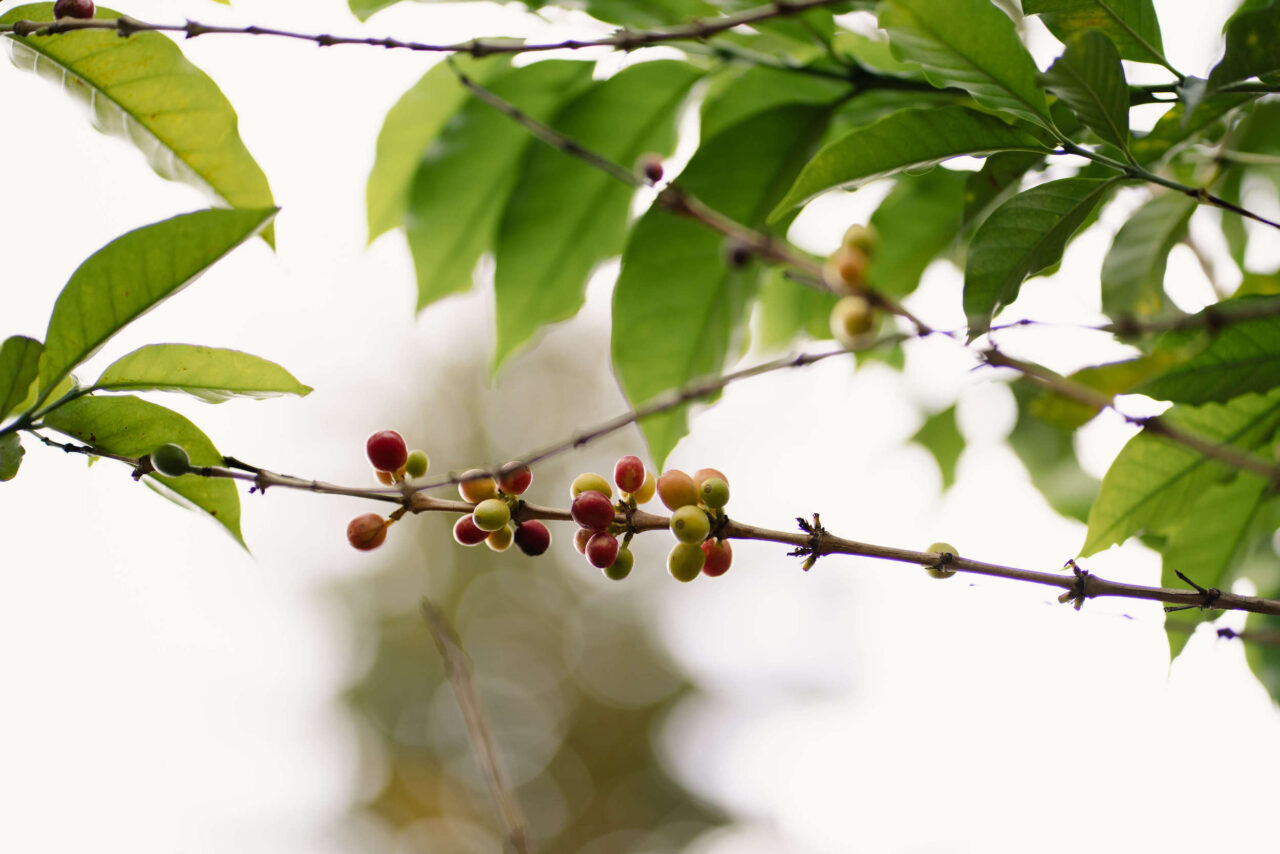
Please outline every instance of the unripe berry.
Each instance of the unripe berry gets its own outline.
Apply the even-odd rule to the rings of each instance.
[[[637,456],[630,455],[621,457],[615,465],[614,476],[614,481],[620,490],[629,493],[634,493],[642,487],[645,480],[646,471],[642,461]]]
[[[662,156],[656,153],[651,152],[642,155],[637,162],[637,169],[648,183],[655,184],[661,180],[664,174]]]
[[[477,527],[472,516],[468,514],[459,518],[455,524],[453,530],[454,539],[460,544],[466,546],[475,546],[485,541],[489,533]]]
[[[842,239],[842,246],[860,250],[868,256],[874,255],[878,245],[878,234],[875,228],[869,225],[856,224],[849,226]]]
[[[512,544],[514,537],[514,533],[509,526],[505,526],[494,531],[490,532],[486,538],[485,543],[490,549],[496,552],[502,552],[509,548]]]
[[[948,561],[958,557],[958,552],[953,546],[944,542],[937,542],[930,545],[927,551],[941,556],[950,555],[940,559],[939,565],[926,565],[926,569],[929,575],[935,578],[942,579],[950,578],[956,574],[958,570],[946,568],[941,561]]]
[[[709,509],[716,510],[723,508],[729,500],[729,486],[722,478],[712,477],[703,482],[699,490],[701,503]]]
[[[383,471],[375,469],[374,472],[376,477],[379,482],[385,485],[390,486],[394,484],[394,477],[393,473],[387,471]]]
[[[375,549],[385,541],[388,521],[377,513],[367,513],[352,519],[347,528],[347,539],[354,548],[364,551]]]
[[[94,17],[95,11],[95,4],[90,0],[57,0],[54,5],[54,13],[55,19],[68,18],[89,19]]]
[[[497,496],[498,490],[496,482],[483,469],[472,469],[465,472],[460,476],[458,486],[461,497],[465,500],[473,503],[477,503]]]
[[[404,467],[406,475],[410,478],[417,478],[425,475],[429,467],[429,459],[427,455],[424,451],[415,449],[408,454]]]
[[[505,463],[499,471],[498,483],[501,490],[509,495],[521,495],[527,490],[531,483],[532,473],[527,464],[517,461]]]
[[[613,565],[619,552],[619,543],[615,537],[605,532],[597,532],[588,541],[585,554],[590,563],[600,569],[604,569]]]
[[[613,563],[609,566],[603,569],[604,576],[612,580],[621,580],[627,577],[630,573],[634,564],[634,555],[627,547],[621,547],[618,552]]]
[[[652,472],[646,471],[644,480],[641,486],[635,491],[631,493],[631,498],[638,504],[642,504],[646,503],[652,499],[656,493],[656,479]]]
[[[692,477],[696,488],[700,490],[702,485],[708,480],[712,478],[717,478],[723,481],[727,484],[728,480],[726,476],[720,470],[713,468],[701,468],[694,473]]]
[[[366,442],[366,449],[368,457],[375,469],[390,472],[395,472],[407,462],[408,450],[405,441],[399,433],[393,430],[384,430],[371,435]]]
[[[598,492],[608,498],[612,498],[612,488],[607,480],[599,474],[587,472],[577,476],[571,484],[571,498],[576,498],[583,493],[589,491]]]
[[[705,562],[702,568],[702,573],[710,577],[718,577],[724,574],[730,567],[732,560],[732,550],[729,540],[707,540],[700,545],[705,557]]]
[[[490,498],[478,503],[471,514],[477,527],[485,531],[492,532],[497,531],[506,526],[510,520],[510,509],[506,502],[497,498]]]
[[[571,516],[581,527],[595,531],[602,531],[606,529],[613,523],[615,516],[614,507],[608,498],[599,492],[592,490],[580,494],[575,498],[571,506]]]
[[[189,456],[186,450],[180,445],[173,443],[165,443],[156,448],[151,455],[152,466],[161,474],[172,477],[178,477],[189,472],[191,468]]]
[[[574,543],[575,549],[581,554],[585,555],[587,543],[596,532],[587,528],[580,528],[575,532]]]
[[[537,556],[546,552],[550,545],[551,535],[548,529],[542,522],[535,520],[527,520],[520,523],[514,534],[514,541],[517,547],[525,554],[529,556]]]
[[[665,506],[670,510],[674,511],[684,506],[697,503],[698,499],[697,491],[693,479],[686,473],[677,469],[665,471],[657,480],[656,487],[658,495]]]
[[[673,512],[670,522],[670,529],[678,540],[684,543],[691,543],[698,544],[705,540],[710,531],[710,523],[704,511],[695,504],[682,507]]]
[[[869,261],[866,253],[859,249],[842,246],[833,253],[824,263],[822,270],[823,283],[834,293],[844,295],[856,294],[866,289],[865,276]]]
[[[864,336],[873,328],[875,319],[872,305],[865,297],[858,295],[849,295],[841,298],[833,308],[830,318],[830,327],[833,335],[838,342],[847,348],[853,349],[859,346],[865,341]]]
[[[682,582],[689,582],[695,579],[702,570],[706,556],[699,544],[681,542],[675,545],[668,557],[668,569],[673,578]]]

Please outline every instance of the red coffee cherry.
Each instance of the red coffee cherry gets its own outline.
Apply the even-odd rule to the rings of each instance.
[[[366,442],[366,448],[368,457],[375,469],[390,472],[395,472],[406,464],[408,453],[408,449],[405,441],[399,433],[393,430],[384,430],[371,435]]]
[[[601,569],[605,569],[613,565],[619,552],[619,544],[616,538],[606,532],[597,532],[589,540],[586,549],[586,556],[589,562],[594,566]]]
[[[465,546],[475,546],[485,541],[489,533],[477,527],[471,514],[467,514],[458,519],[453,529],[453,536],[458,543]]]
[[[550,545],[551,535],[548,529],[542,522],[535,520],[528,520],[521,523],[515,531],[514,538],[515,545],[525,554],[529,556],[537,556],[546,552]]]
[[[56,0],[54,7],[54,13],[55,19],[69,18],[90,19],[95,16],[95,4],[90,0]]]
[[[732,550],[729,540],[716,541],[712,540],[707,540],[700,545],[705,557],[705,562],[702,569],[703,574],[710,577],[717,577],[723,575],[730,567],[732,560]]]
[[[629,493],[635,493],[643,486],[646,472],[642,461],[634,455],[628,455],[620,458],[615,466],[614,475],[614,480],[620,490]]]
[[[354,548],[364,551],[375,549],[385,541],[388,521],[377,513],[367,513],[353,519],[349,524],[347,530],[347,539]]]
[[[595,531],[604,531],[613,523],[615,515],[614,507],[608,498],[596,491],[588,491],[580,494],[575,498],[571,506],[571,516],[580,526]]]
[[[531,483],[533,473],[527,465],[518,461],[511,461],[502,466],[498,473],[498,486],[504,492],[511,495],[521,495],[527,490]]]

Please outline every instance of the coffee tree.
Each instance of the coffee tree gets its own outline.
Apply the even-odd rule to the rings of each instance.
[[[10,334],[0,350],[0,479],[20,491],[23,456],[46,446],[123,463],[158,491],[195,507],[240,540],[241,484],[368,499],[346,533],[356,550],[375,550],[421,513],[453,513],[455,540],[537,560],[555,536],[574,537],[586,560],[616,582],[643,570],[628,547],[635,537],[670,537],[669,574],[683,582],[731,584],[734,539],[770,540],[806,570],[849,553],[922,566],[938,580],[972,572],[1054,587],[1076,608],[1101,595],[1166,602],[1174,656],[1197,623],[1229,609],[1249,611],[1250,663],[1273,697],[1280,696],[1280,584],[1272,542],[1280,517],[1280,278],[1245,265],[1251,248],[1275,243],[1279,154],[1280,10],[1273,1],[1245,0],[1226,24],[1221,59],[1209,69],[1178,69],[1167,59],[1152,0],[928,0],[789,0],[762,6],[682,0],[660,3],[587,0],[585,11],[618,29],[598,39],[528,42],[493,33],[451,45],[240,26],[143,20],[84,1],[11,7],[0,19],[16,67],[47,76],[88,105],[97,127],[133,142],[161,176],[201,187],[212,206],[125,233],[86,259],[57,296],[44,334]],[[175,35],[189,39],[273,38],[421,53],[428,70],[386,115],[367,187],[368,238],[400,230],[413,256],[419,310],[473,287],[478,261],[492,256],[496,312],[492,371],[526,351],[543,328],[573,317],[583,305],[588,276],[605,259],[622,258],[612,297],[612,368],[632,410],[512,461],[431,460],[389,428],[370,437],[367,452],[378,480],[348,487],[282,474],[229,456],[189,419],[133,392],[173,392],[212,401],[309,393],[284,367],[246,353],[206,345],[154,344],[121,355],[94,380],[74,373],[121,330],[250,240],[273,244],[277,208],[266,176],[238,135],[235,110],[214,81],[186,59]],[[847,539],[807,514],[792,531],[763,529],[733,515],[732,472],[667,470],[664,461],[689,430],[689,405],[713,401],[727,385],[829,359],[873,360],[896,369],[919,339],[943,339],[1015,396],[1019,414],[1009,442],[1055,510],[1088,523],[1086,541],[1064,570],[1057,554],[1037,568],[1002,567],[943,543],[868,543]],[[1024,281],[1056,270],[1069,244],[1092,228],[1119,195],[1134,206],[1107,249],[1098,281],[1071,284],[1099,295],[1106,320],[1093,331],[1126,346],[1127,357],[1060,375],[1019,352],[1017,334],[1056,319],[1021,315],[1016,304]],[[1164,289],[1169,252],[1192,239],[1191,222],[1225,246],[1242,283],[1198,312],[1181,309]],[[636,423],[647,445],[645,459],[627,454],[607,476],[587,472],[566,486],[560,508],[521,499],[543,462]],[[818,196],[881,181],[892,185],[867,222],[853,222],[829,256],[805,252],[787,239],[794,220]],[[934,329],[907,308],[927,266],[941,258],[963,271],[963,328]],[[1098,484],[1078,466],[1072,436],[1103,410],[1114,410],[1138,429]],[[1116,582],[1089,573],[1085,559],[1135,536],[1164,556],[1161,587]],[[930,417],[917,435],[950,479],[964,443],[951,408]],[[1037,66],[1023,39],[1034,20],[1062,44],[1052,61]],[[751,316],[762,349],[800,348],[775,360],[739,366]],[[607,76],[583,56],[625,52],[629,61]],[[1126,394],[1171,404],[1160,415],[1136,415]],[[397,0],[350,0],[362,20]],[[1166,82],[1130,84],[1137,66],[1157,68]],[[1151,126],[1130,124],[1136,108],[1161,111]],[[671,160],[682,137],[697,138],[687,157]],[[982,158],[977,169],[948,168],[955,158]],[[1261,595],[1230,592],[1247,578]],[[693,105],[697,131],[677,120]],[[650,204],[632,218],[637,193]]]

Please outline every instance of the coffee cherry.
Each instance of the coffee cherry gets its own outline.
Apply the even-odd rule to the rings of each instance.
[[[698,499],[697,491],[693,479],[686,473],[677,469],[665,471],[657,480],[656,486],[658,495],[665,506],[673,511],[687,505],[696,504]]]
[[[497,497],[498,489],[495,480],[482,469],[472,469],[463,473],[459,478],[459,493],[464,500],[474,503],[478,503],[487,499]]]
[[[90,19],[94,17],[95,11],[95,4],[90,0],[57,0],[54,5],[54,13],[55,19],[67,18]]]
[[[549,530],[542,522],[535,520],[527,520],[519,524],[514,533],[514,543],[525,554],[529,556],[537,556],[546,552],[550,545],[551,537]]]
[[[498,473],[498,483],[501,490],[509,495],[521,495],[527,490],[531,483],[533,473],[527,465],[518,461],[511,461],[502,466]]]
[[[621,547],[618,552],[613,563],[609,566],[603,569],[604,576],[612,580],[621,580],[627,577],[630,573],[634,564],[634,555],[627,547]]]
[[[393,472],[383,471],[375,469],[374,472],[375,476],[379,482],[385,485],[390,486],[394,484],[395,480]]]
[[[729,570],[732,560],[732,549],[729,540],[707,540],[700,545],[705,557],[705,562],[702,568],[702,573],[710,577],[719,577]]]
[[[596,532],[590,529],[584,528],[579,528],[575,533],[574,542],[574,546],[577,551],[585,556],[586,552],[586,545],[589,540]]]
[[[384,542],[386,537],[387,520],[375,513],[367,513],[353,519],[349,524],[347,530],[347,538],[350,545],[359,550],[368,551],[376,548]]]
[[[509,506],[503,500],[496,498],[490,498],[479,502],[473,511],[472,516],[477,527],[484,531],[493,532],[505,527],[511,519]]]
[[[853,349],[863,344],[865,340],[864,336],[873,328],[875,320],[873,308],[865,297],[858,295],[843,296],[833,308],[830,318],[830,327],[833,335],[838,342],[847,348]]]
[[[366,449],[368,457],[375,469],[383,471],[394,472],[406,463],[408,451],[405,441],[399,433],[393,430],[384,430],[371,435],[366,442]]]
[[[825,261],[822,270],[822,282],[834,293],[842,295],[856,294],[866,289],[865,277],[868,264],[868,258],[865,252],[859,249],[842,246]]]
[[[615,465],[614,476],[614,481],[620,490],[629,493],[634,493],[642,487],[645,480],[646,471],[642,461],[637,456],[630,455],[621,457]]]
[[[662,156],[656,153],[651,152],[641,155],[637,162],[637,170],[649,184],[655,184],[661,180],[664,174]]]
[[[849,227],[842,238],[842,246],[847,248],[860,250],[868,256],[874,255],[878,245],[878,233],[874,227],[869,225],[854,224]]]
[[[926,551],[939,554],[940,558],[939,563],[934,565],[925,565],[929,575],[935,578],[942,579],[950,578],[956,574],[957,570],[947,568],[942,564],[958,557],[958,552],[953,546],[944,542],[937,542],[930,545]]]
[[[710,523],[704,511],[695,504],[682,507],[673,512],[670,522],[670,529],[679,541],[686,543],[701,543],[710,533]]]
[[[581,494],[588,491],[599,492],[608,498],[612,498],[612,488],[607,480],[599,474],[587,472],[577,476],[571,484],[571,498],[576,498]]]
[[[701,571],[705,562],[706,556],[699,544],[681,542],[675,545],[668,557],[668,569],[673,578],[682,582],[689,582],[695,579]]]
[[[453,527],[453,534],[455,541],[464,546],[475,546],[486,540],[489,533],[477,527],[472,516],[468,514],[459,518]]]
[[[173,443],[165,443],[156,448],[151,455],[152,466],[161,474],[172,477],[178,477],[189,472],[191,468],[189,456],[186,450],[180,445]]]
[[[429,459],[427,455],[424,451],[415,449],[408,454],[404,467],[405,473],[409,478],[416,478],[424,476],[429,468]]]
[[[700,498],[703,505],[712,510],[718,510],[724,507],[729,499],[729,486],[722,478],[712,477],[703,482],[699,490]]]
[[[696,488],[700,490],[703,484],[708,480],[712,478],[717,478],[723,481],[727,484],[727,476],[717,469],[713,468],[701,468],[694,473],[692,477]]]
[[[607,497],[594,489],[580,494],[575,498],[571,506],[571,516],[581,527],[595,531],[604,531],[613,523],[615,516],[614,506]]]
[[[492,550],[496,552],[501,552],[507,550],[512,544],[514,537],[514,532],[508,525],[489,533],[485,540],[485,544]]]
[[[619,553],[619,543],[615,537],[605,532],[597,532],[588,541],[585,554],[589,562],[594,566],[601,569],[605,569],[613,565]]]
[[[652,499],[656,493],[656,479],[652,472],[646,471],[644,480],[641,486],[635,491],[631,493],[631,498],[638,504],[642,504],[646,503]]]

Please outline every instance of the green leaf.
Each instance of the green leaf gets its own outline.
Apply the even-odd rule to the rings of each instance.
[[[1186,105],[1180,102],[1176,104],[1160,118],[1150,132],[1132,142],[1130,151],[1141,164],[1152,164],[1165,160],[1188,146],[1206,142],[1206,132],[1232,110],[1252,99],[1251,95],[1235,94],[1218,94],[1201,99],[1188,115]]]
[[[1184,515],[1206,488],[1231,476],[1236,470],[1199,452],[1143,430],[1134,437],[1123,448],[1103,479],[1101,490],[1089,516],[1087,537],[1080,555],[1091,555],[1144,530],[1158,532]],[[1222,404],[1208,404],[1198,407],[1175,405],[1159,417],[1213,442],[1251,451],[1270,439],[1280,425],[1280,391],[1265,395],[1246,395]]]
[[[1037,79],[1037,69],[1029,53],[1019,39],[1012,20],[988,0],[886,0],[880,7],[879,26],[888,31],[895,57],[919,63],[930,83],[937,87],[955,86],[966,90],[982,105],[1027,119],[1047,128],[1053,128],[1046,99]]]
[[[375,161],[367,182],[366,197],[369,243],[387,231],[400,226],[408,206],[409,192],[414,175],[429,145],[440,135],[447,123],[471,95],[446,62],[436,65],[408,90],[387,113],[378,136]],[[463,56],[454,60],[462,71],[483,86],[489,78],[509,67],[505,56],[481,63]]]
[[[1023,12],[1028,15],[1038,15],[1051,32],[1066,44],[1074,35],[1095,28],[1105,34],[1116,46],[1122,59],[1165,65],[1160,25],[1151,0],[1022,0]]]
[[[491,247],[497,228],[519,174],[519,168],[528,145],[539,145],[528,132],[510,117],[473,97],[450,118],[442,132],[423,154],[409,192],[409,208],[405,218],[405,229],[417,274],[419,310],[448,295],[471,289],[472,271],[481,254]],[[536,119],[547,121],[561,105],[590,85],[592,63],[555,60],[540,62],[495,76],[488,88]]]
[[[1099,392],[1109,398],[1132,391],[1152,376],[1179,360],[1179,351],[1168,349],[1146,356],[1084,368],[1070,375],[1068,380]],[[1098,414],[1098,410],[1079,402],[1055,395],[1046,391],[1029,403],[1028,411],[1043,420],[1073,431],[1082,426]]]
[[[1153,198],[1136,211],[1118,231],[1104,260],[1101,272],[1102,303],[1103,311],[1113,318],[1130,315],[1143,319],[1164,314],[1169,307],[1162,287],[1169,253],[1185,232],[1190,218],[1197,205],[1196,199],[1179,193],[1167,192]]]
[[[24,452],[18,433],[12,432],[0,436],[0,482],[5,482],[14,478],[18,472]]]
[[[28,398],[28,391],[38,375],[39,362],[43,347],[39,341],[23,336],[10,336],[0,347],[0,421],[17,410],[16,408]]]
[[[1033,412],[1044,395],[1026,379],[1010,384],[1018,405],[1018,419],[1008,438],[1009,445],[1026,468],[1033,484],[1041,493],[1054,511],[1068,518],[1085,522],[1098,493],[1099,482],[1080,467],[1074,451],[1074,432],[1038,418]]]
[[[574,316],[583,305],[588,276],[597,262],[621,252],[633,189],[579,159],[541,144],[530,150],[499,227],[495,250],[495,282],[497,333],[493,371],[543,326]],[[554,126],[577,144],[616,163],[630,165],[647,152],[669,154],[675,142],[674,119],[689,90],[702,74],[685,63],[665,61],[635,64],[586,92],[558,113]]]
[[[1090,29],[1074,37],[1068,42],[1064,53],[1043,76],[1047,88],[1061,99],[1081,121],[1100,137],[1123,151],[1127,151],[1129,132],[1128,121],[1129,93],[1119,55],[1113,43],[1100,30]]]
[[[1280,385],[1280,316],[1272,315],[1234,322],[1216,331],[1209,345],[1200,353],[1157,376],[1138,389],[1142,393],[1158,399],[1190,404],[1222,402],[1249,392],[1264,393]],[[1210,307],[1206,312],[1222,311],[1225,306],[1261,299],[1274,303],[1274,298],[1238,298]]]
[[[944,492],[954,484],[957,462],[965,447],[965,440],[958,428],[955,416],[955,407],[952,406],[927,418],[921,428],[912,436],[910,441],[920,444],[932,454],[940,469]]]
[[[663,392],[683,386],[695,378],[718,373],[741,330],[758,279],[758,264],[730,271],[722,260],[722,235],[655,204],[634,226],[622,257],[622,268],[614,291],[612,351],[614,368],[624,393],[633,405],[641,405]],[[748,226],[758,228],[825,128],[830,112],[828,108],[796,104],[757,114],[704,142],[679,178],[680,185],[717,211]],[[640,422],[653,458],[660,465],[687,430],[687,412],[682,407]]]
[[[1229,483],[1211,484],[1195,501],[1184,518],[1168,529],[1163,555],[1161,587],[1182,588],[1187,586],[1177,575],[1178,570],[1202,587],[1228,588],[1250,542],[1249,534],[1256,514],[1266,495],[1267,485],[1264,479],[1249,473],[1242,473]],[[1168,630],[1171,657],[1176,657],[1190,636],[1185,630]],[[1177,615],[1184,622],[1212,619],[1216,613],[1192,608]]]
[[[724,88],[715,88],[716,82],[703,103],[700,130],[701,139],[710,139],[732,125],[740,123],[754,114],[793,104],[824,106],[849,98],[852,90],[847,82],[756,65],[749,67],[737,77],[720,84]]]
[[[95,389],[112,391],[131,390],[154,390],[184,392],[210,403],[218,403],[234,397],[268,398],[288,394],[303,396],[311,392],[311,388],[301,384],[282,367],[264,359],[240,351],[179,344],[156,344],[142,347],[116,361],[105,370],[95,385]]]
[[[967,254],[963,302],[969,325],[970,340],[986,331],[994,314],[1016,298],[1025,279],[1059,262],[1067,243],[1116,182],[1112,180],[1066,178],[1035,186],[1014,196],[997,208],[979,227],[972,240]]]
[[[48,328],[39,375],[41,391],[49,389],[106,342],[116,332],[165,299],[186,287],[226,254],[270,224],[277,210],[207,210],[181,215],[126,233],[92,255],[75,271],[55,303]]]
[[[909,169],[920,169],[960,155],[981,155],[1004,150],[1046,151],[1045,147],[1026,131],[1009,125],[997,117],[959,106],[899,110],[868,126],[856,128],[822,148],[805,167],[770,218],[777,222],[792,208],[827,190],[839,187],[852,188],[872,180]]]
[[[235,208],[260,209],[275,206],[267,179],[239,136],[236,112],[215,83],[187,60],[173,40],[158,32],[140,32],[123,39],[113,31],[83,30],[51,36],[20,37],[9,35],[12,59],[17,66],[55,81],[88,106],[95,128],[138,146],[154,170],[164,178],[193,185],[220,202]],[[53,3],[37,3],[13,8],[0,19],[0,25],[20,20],[53,21]],[[97,18],[117,18],[120,13],[98,6]],[[262,234],[269,244],[273,239],[269,229]]]
[[[867,274],[868,283],[876,290],[899,298],[915,290],[926,267],[955,240],[962,218],[966,183],[969,174],[935,167],[924,174],[900,176],[893,189],[877,208],[870,221],[880,236],[879,244],[871,260]]]
[[[1223,59],[1210,71],[1207,88],[1211,91],[1254,77],[1262,77],[1280,72],[1280,8],[1273,2],[1265,7],[1234,16],[1226,28],[1226,49]]]
[[[1017,152],[1002,152],[988,156],[980,170],[967,174],[963,212],[960,228],[966,230],[985,220],[992,210],[1009,197],[1019,188],[1023,177],[1031,169],[1043,166],[1045,155],[1041,153]]]
[[[784,348],[801,335],[813,340],[829,340],[832,336],[830,329],[830,315],[838,298],[835,294],[800,284],[787,278],[782,268],[774,267],[766,270],[760,292],[753,342],[765,351],[774,351]]]
[[[72,401],[47,414],[43,420],[45,425],[101,451],[132,457],[143,457],[165,442],[178,443],[187,450],[194,467],[223,465],[222,456],[204,433],[185,417],[164,407],[130,396],[87,396]],[[147,474],[166,496],[204,511],[227,529],[240,544],[245,545],[240,530],[240,504],[234,480],[207,478],[192,474],[174,478],[153,473]]]

